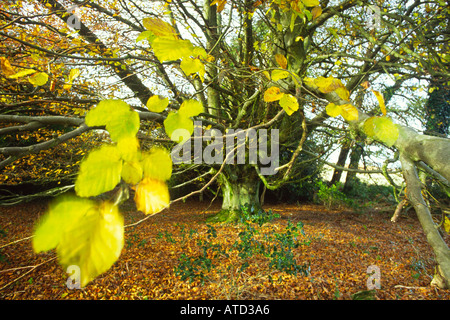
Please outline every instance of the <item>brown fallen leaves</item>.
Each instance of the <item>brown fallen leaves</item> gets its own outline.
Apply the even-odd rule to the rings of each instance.
[[[219,210],[218,203],[206,211],[209,203],[190,202],[174,204],[171,208],[137,225],[126,228],[125,244],[121,256],[111,269],[81,289],[69,289],[66,285],[68,275],[57,263],[54,252],[33,254],[30,238],[4,247],[5,244],[31,236],[34,222],[45,212],[46,204],[37,202],[13,207],[0,207],[0,299],[350,299],[354,293],[367,290],[368,267],[372,265],[379,267],[381,289],[375,290],[375,299],[450,299],[450,292],[429,286],[435,266],[432,250],[427,243],[415,215],[403,216],[395,224],[390,221],[391,212],[372,211],[363,213],[356,213],[341,211],[328,211],[320,206],[306,204],[298,206],[286,204],[266,205],[265,209],[271,209],[281,217],[262,226],[261,232],[272,230],[283,232],[289,222],[303,222],[305,235],[300,239],[301,245],[293,250],[295,259],[300,264],[308,265],[309,272],[307,276],[289,274],[270,267],[267,259],[257,253],[248,260],[248,267],[242,269],[243,261],[232,247],[243,227],[239,225],[214,225],[217,234],[211,243],[219,245],[229,253],[209,257],[213,263],[209,270],[200,268],[203,278],[194,277],[183,281],[175,273],[183,254],[187,257],[198,257],[201,253],[201,244],[207,241],[210,228],[204,222],[207,217]],[[127,203],[123,208],[126,224],[132,224],[145,216]]]

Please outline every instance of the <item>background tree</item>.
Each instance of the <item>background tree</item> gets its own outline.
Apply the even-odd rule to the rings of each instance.
[[[0,12],[2,19],[0,34],[3,43],[23,53],[22,60],[3,55],[2,68],[4,77],[28,88],[22,96],[16,96],[15,91],[1,91],[6,103],[68,103],[73,111],[65,114],[27,114],[22,110],[0,115],[0,122],[8,124],[9,132],[37,132],[38,128],[63,125],[71,128],[49,139],[21,146],[11,145],[0,148],[0,168],[5,168],[21,157],[48,149],[93,129],[107,129],[115,143],[113,134],[120,135],[110,124],[122,115],[124,128],[135,133],[135,116],[122,103],[104,99],[111,98],[126,100],[137,114],[141,123],[137,136],[146,141],[163,141],[171,149],[180,138],[171,135],[177,128],[216,135],[216,139],[202,139],[204,149],[219,140],[214,128],[222,134],[239,129],[246,133],[263,129],[279,130],[280,151],[292,150],[291,155],[278,164],[276,175],[263,175],[263,163],[251,163],[247,149],[245,164],[232,165],[227,163],[193,165],[182,168],[196,170],[204,177],[211,175],[200,190],[189,194],[201,193],[215,181],[220,185],[223,199],[222,210],[215,220],[230,221],[236,218],[241,205],[250,204],[259,207],[261,185],[272,191],[302,177],[305,163],[300,156],[308,140],[324,151],[316,157],[328,155],[328,147],[349,129],[387,148],[398,151],[408,187],[408,200],[414,205],[428,239],[433,248],[445,282],[450,278],[450,251],[436,229],[421,194],[421,186],[417,179],[416,164],[420,164],[447,188],[450,175],[448,164],[449,142],[446,138],[422,135],[409,128],[413,120],[402,116],[399,95],[387,106],[382,94],[388,83],[398,84],[399,93],[413,95],[431,79],[449,79],[448,56],[443,47],[448,41],[448,21],[447,4],[442,1],[414,2],[394,1],[381,3],[344,1],[336,3],[316,0],[234,1],[176,1],[168,2],[104,1],[99,3],[87,1],[32,0],[6,3]],[[90,159],[121,159],[120,166],[111,160],[111,168],[126,166],[128,181],[138,182],[138,172],[143,171],[146,179],[137,190],[138,207],[147,213],[156,211],[152,205],[142,204],[143,198],[160,199],[146,196],[150,182],[163,189],[165,177],[155,180],[153,169],[145,165],[160,154],[150,153],[141,168],[122,143],[118,155],[114,147],[102,149]],[[101,215],[112,209],[112,221],[121,222],[113,208],[102,206],[96,212]],[[74,111],[80,102],[89,112],[90,121]],[[161,110],[150,100],[155,96],[169,103]],[[202,121],[202,127],[193,127],[191,117]],[[102,108],[112,113],[103,120],[100,115]],[[358,94],[366,104],[351,103]],[[78,179],[88,179],[82,165]],[[70,199],[90,209],[94,204]],[[75,187],[82,194],[90,194],[89,190]],[[54,83],[63,85],[62,89],[54,89]],[[100,99],[103,104],[91,109]],[[404,126],[396,125],[388,115]],[[112,179],[107,186],[116,187]],[[187,142],[195,144],[195,136]],[[230,151],[222,150],[224,156]]]

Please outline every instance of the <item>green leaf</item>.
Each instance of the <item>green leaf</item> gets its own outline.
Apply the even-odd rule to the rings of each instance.
[[[296,98],[290,94],[284,94],[280,100],[279,102],[281,107],[282,107],[289,116],[293,114],[294,112],[298,110],[299,106],[298,102]]]
[[[183,141],[187,141],[193,133],[194,129],[193,121],[188,117],[182,116],[178,113],[170,113],[164,121],[165,132],[169,136],[172,141],[179,143]]]
[[[385,117],[370,117],[364,122],[363,129],[368,136],[380,141],[384,143],[388,146],[392,146],[398,139],[399,133],[397,125],[393,122],[391,118]]]
[[[66,268],[71,265],[77,265],[80,269],[80,274],[81,286],[84,286],[100,274],[108,270],[119,257],[123,247],[124,231],[124,220],[117,207],[110,203],[104,202],[93,209],[86,211],[82,217],[66,228],[57,247],[57,252],[60,263]]]
[[[83,197],[97,196],[102,193],[112,190],[120,181],[121,177],[122,165],[121,154],[114,145],[103,145],[102,147],[89,153],[87,157],[81,162],[79,172],[75,184],[75,190],[78,196]]]
[[[166,108],[169,104],[169,100],[168,98],[164,98],[160,96],[156,95],[153,95],[153,96],[149,98],[146,105],[149,110],[150,111],[159,113],[165,110]]]
[[[121,114],[125,113],[130,110],[129,105],[125,102],[121,100],[108,99],[100,101],[96,107],[88,112],[85,118],[86,125],[91,126],[103,126],[107,124],[111,119],[116,117],[120,117]]]
[[[109,133],[113,141],[117,141],[128,136],[133,136],[138,132],[140,125],[140,121],[139,114],[135,111],[130,109],[129,105],[125,102],[121,100],[103,100],[93,109],[88,112],[85,119],[85,123],[89,126],[105,126]]]
[[[143,170],[141,162],[137,161],[125,161],[123,165],[122,171],[121,174],[123,180],[127,183],[132,184],[130,185],[135,185],[140,182],[143,176]]]
[[[140,125],[140,118],[138,113],[129,109],[128,111],[124,113],[119,116],[111,118],[107,124],[106,123],[106,128],[108,131],[112,140],[117,142],[121,139],[128,137],[134,137],[137,133],[139,129]]]
[[[145,31],[141,32],[138,37],[137,36],[136,43],[137,43],[143,40],[147,40],[150,44],[156,37],[152,31],[148,30]]]
[[[181,117],[194,117],[205,111],[204,110],[203,106],[199,101],[191,99],[190,100],[186,100],[182,103],[178,112],[179,113]]]
[[[143,169],[145,178],[150,178],[164,181],[168,180],[171,176],[172,172],[172,162],[170,154],[166,149],[159,147],[153,147],[150,152],[143,154]]]
[[[74,224],[88,211],[95,207],[95,202],[89,199],[81,198],[71,194],[67,195],[64,195],[51,202],[48,210],[38,223],[34,232],[34,236],[32,242],[33,250],[37,253],[50,250],[56,248],[67,229],[69,227]]]

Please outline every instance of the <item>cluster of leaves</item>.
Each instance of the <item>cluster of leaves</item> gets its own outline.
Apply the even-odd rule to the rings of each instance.
[[[305,264],[300,264],[296,261],[294,249],[298,248],[302,244],[308,244],[308,241],[300,241],[300,237],[305,235],[303,228],[303,224],[299,221],[296,225],[289,220],[284,232],[277,232],[273,226],[269,230],[263,231],[262,226],[270,222],[279,217],[270,210],[266,212],[263,210],[255,210],[253,206],[242,206],[239,223],[243,229],[238,235],[238,239],[228,248],[224,245],[220,243],[216,243],[217,233],[216,229],[211,225],[207,225],[208,228],[206,240],[200,238],[197,244],[201,250],[201,254],[193,255],[182,253],[178,260],[178,264],[175,269],[175,273],[183,280],[191,280],[200,279],[203,284],[207,277],[207,273],[213,268],[218,267],[219,263],[215,262],[218,258],[223,257],[227,258],[235,251],[241,260],[240,270],[242,271],[249,267],[251,262],[256,256],[265,257],[269,260],[269,267],[287,274],[295,275],[299,274],[308,275],[308,266]]]
[[[326,107],[326,112],[329,116],[334,117],[341,115],[347,122],[358,121],[359,117],[358,109],[349,102],[350,93],[345,86],[340,80],[331,76],[327,78],[319,77],[315,79],[309,78],[304,79],[306,85],[313,89],[317,89],[324,94],[334,92],[343,100],[349,103],[340,104],[338,105],[332,102],[329,103]],[[397,141],[399,134],[398,126],[392,121],[392,119],[386,116],[387,113],[383,95],[379,92],[375,90],[371,90],[377,99],[383,116],[375,116],[367,118],[363,123],[362,128],[364,133],[369,137],[391,146]],[[363,87],[367,90],[368,88],[368,84],[363,82]]]
[[[36,253],[56,248],[60,263],[65,267],[76,264],[80,269],[80,282],[83,287],[98,275],[109,269],[118,258],[122,249],[124,240],[124,228],[123,219],[117,205],[126,197],[128,189],[122,184],[117,193],[115,202],[105,201],[99,202],[89,199],[114,189],[122,181],[136,188],[135,201],[138,209],[146,214],[154,214],[167,207],[170,200],[166,181],[171,177],[172,167],[170,155],[165,149],[155,148],[147,152],[141,152],[136,135],[140,126],[139,114],[130,108],[128,104],[120,100],[104,100],[88,113],[85,121],[88,126],[105,126],[113,142],[112,144],[105,144],[89,153],[81,163],[75,186],[76,195],[65,195],[56,199],[36,228],[33,246]]]

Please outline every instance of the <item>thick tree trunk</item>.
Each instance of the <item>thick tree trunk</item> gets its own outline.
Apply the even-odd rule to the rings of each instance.
[[[219,176],[218,181],[221,187],[223,199],[221,211],[216,215],[208,219],[208,222],[234,222],[238,220],[243,206],[253,206],[256,211],[262,208],[261,207],[259,193],[260,181],[254,169],[248,165],[244,166],[230,166]]]

